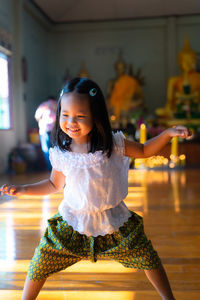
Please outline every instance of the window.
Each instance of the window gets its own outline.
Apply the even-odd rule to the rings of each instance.
[[[8,64],[9,64],[8,60],[9,60],[8,56],[0,51],[0,130],[4,129],[9,129],[11,128],[10,111],[9,87],[9,83]]]

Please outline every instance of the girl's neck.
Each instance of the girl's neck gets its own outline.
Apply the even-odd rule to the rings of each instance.
[[[81,143],[77,143],[73,142],[73,139],[72,142],[70,146],[70,148],[72,152],[81,153],[88,153],[90,149],[91,144],[89,143],[91,142]]]

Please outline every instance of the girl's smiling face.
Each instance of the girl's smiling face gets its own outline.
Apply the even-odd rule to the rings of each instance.
[[[79,94],[75,92],[71,92],[73,93],[68,93],[63,95],[61,101],[60,119],[59,122],[61,130],[66,133],[70,137],[71,137],[74,142],[79,144],[83,144],[88,142],[88,135],[91,131],[93,127],[93,122],[88,96],[85,94]]]

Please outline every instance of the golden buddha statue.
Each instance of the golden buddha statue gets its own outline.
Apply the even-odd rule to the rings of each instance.
[[[165,116],[166,117],[184,118],[199,117],[200,115],[200,74],[195,70],[197,59],[197,55],[191,47],[188,38],[185,37],[184,46],[178,55],[178,63],[180,67],[181,71],[181,76],[171,77],[168,82],[167,95],[167,102],[165,108],[159,108],[156,110],[156,114],[161,117]]]
[[[83,61],[80,68],[80,70],[77,76],[81,78],[89,78],[89,74],[87,70],[86,69],[85,63]]]
[[[143,98],[143,96],[141,88],[139,82],[133,77],[127,74],[126,73],[126,64],[124,60],[123,61],[122,56],[120,53],[120,56],[118,60],[114,65],[116,73],[116,78],[112,79],[108,82],[107,90],[107,94],[108,102],[109,109],[113,110],[113,113],[117,121],[118,119],[119,121],[121,113],[122,114],[126,114],[134,105],[133,103],[135,98]]]

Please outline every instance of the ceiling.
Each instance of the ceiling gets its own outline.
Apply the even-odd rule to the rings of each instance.
[[[200,0],[27,0],[33,4],[50,21],[53,23],[64,23],[75,22],[94,21],[117,20],[121,20],[141,18],[146,18],[168,16],[191,15],[200,14]]]

